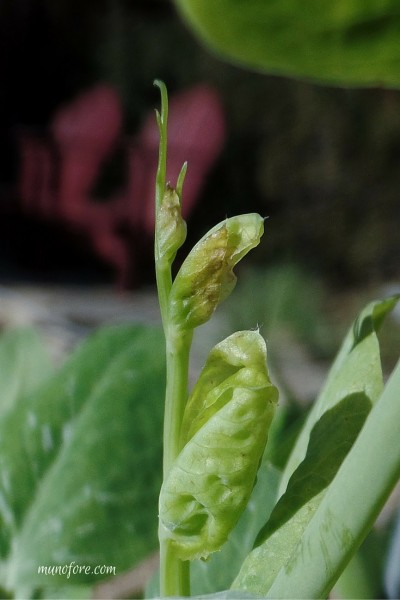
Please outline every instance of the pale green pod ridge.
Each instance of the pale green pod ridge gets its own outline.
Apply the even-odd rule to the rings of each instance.
[[[235,286],[236,278],[233,272],[233,268],[250,250],[258,245],[264,229],[264,219],[256,213],[237,216],[227,219],[210,230],[193,248],[182,265],[176,277],[171,290],[169,305],[170,321],[179,328],[192,329],[206,322],[211,316],[220,302],[228,296]]]
[[[185,240],[187,231],[186,224],[181,215],[181,201],[177,190],[172,187],[167,185],[157,216],[157,254],[158,260],[164,261],[168,264],[172,263],[176,255],[177,250],[181,247]]]
[[[267,369],[265,344],[258,332],[238,332],[213,349],[190,399],[185,414],[183,428],[189,427],[188,441],[178,456],[162,486],[160,500],[161,535],[169,540],[180,559],[206,558],[211,553],[220,549],[237,522],[248,501],[255,482],[258,468],[266,443],[278,396],[277,390],[270,382]],[[193,416],[193,426],[188,422]]]

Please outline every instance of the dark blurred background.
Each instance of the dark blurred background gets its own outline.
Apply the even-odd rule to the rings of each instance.
[[[177,16],[172,4],[166,0],[2,0],[0,7],[0,121],[1,143],[0,180],[0,277],[2,281],[91,282],[116,283],[116,267],[97,250],[86,230],[60,218],[46,218],[36,206],[27,211],[21,198],[22,158],[26,138],[40,140],[49,151],[56,166],[62,159],[51,135],[51,125],[60,109],[100,82],[113,85],[122,103],[123,124],[117,142],[89,189],[92,202],[104,204],[127,186],[126,142],[133,139],[154,107],[159,105],[159,93],[153,86],[154,78],[164,79],[171,95],[201,83],[210,86],[220,96],[226,127],[224,147],[205,177],[189,219],[190,243],[225,216],[255,210],[268,217],[265,239],[249,261],[265,267],[281,261],[296,263],[328,280],[331,285],[371,285],[400,277],[399,195],[400,183],[400,92],[386,89],[343,89],[318,86],[304,81],[262,75],[227,64],[204,49]],[[130,275],[122,284],[136,288],[153,281],[151,262],[151,240],[137,228],[129,232]],[[57,204],[58,185],[56,168],[49,187]]]

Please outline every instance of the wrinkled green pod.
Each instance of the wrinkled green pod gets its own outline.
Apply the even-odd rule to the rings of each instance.
[[[219,303],[229,295],[235,286],[236,278],[233,272],[233,267],[253,248],[258,245],[264,229],[264,219],[256,213],[252,213],[237,216],[227,219],[210,230],[193,248],[182,265],[173,283],[169,300],[169,310],[170,322],[179,328],[192,329],[206,322],[211,316]]]
[[[161,534],[170,540],[177,556],[183,560],[203,558],[220,549],[238,520],[247,503],[254,485],[259,463],[265,447],[278,395],[277,389],[271,384],[267,370],[265,342],[257,331],[246,331],[233,334],[212,350],[187,405],[182,428],[182,438],[186,443],[173,465],[162,487],[160,497]]]

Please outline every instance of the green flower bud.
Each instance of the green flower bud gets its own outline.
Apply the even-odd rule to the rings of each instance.
[[[182,245],[186,238],[186,224],[181,215],[181,203],[180,196],[175,189],[167,185],[157,216],[157,259],[172,264],[178,250]]]
[[[186,407],[182,429],[188,428],[183,438],[188,440],[174,463],[161,489],[160,502],[161,535],[170,541],[180,559],[206,558],[209,554],[220,549],[237,522],[248,501],[255,482],[257,471],[266,443],[277,400],[277,390],[270,382],[266,362],[266,350],[264,341],[257,332],[237,332],[223,341],[212,350]]]
[[[209,231],[194,247],[187,257],[180,269],[173,284],[170,296],[169,311],[171,322],[181,328],[192,329],[206,322],[211,316],[219,303],[229,295],[235,286],[236,278],[233,269],[240,259],[259,243],[263,230],[264,220],[260,215],[253,213],[233,217],[219,224]]]

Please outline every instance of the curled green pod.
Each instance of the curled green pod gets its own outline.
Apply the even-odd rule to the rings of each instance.
[[[248,501],[254,485],[258,468],[266,443],[278,396],[277,390],[271,383],[268,375],[265,344],[258,332],[247,331],[234,334],[213,349],[188,402],[182,426],[183,436],[187,441],[174,463],[162,487],[160,497],[160,534],[169,540],[179,558],[183,560],[203,558],[220,549],[238,520]]]
[[[182,265],[173,283],[169,301],[169,314],[172,323],[179,328],[192,329],[206,322],[211,316],[219,303],[231,294],[236,282],[236,277],[233,271],[234,266],[253,248],[258,245],[264,229],[264,219],[256,213],[237,216],[227,219],[210,230],[194,247]]]

